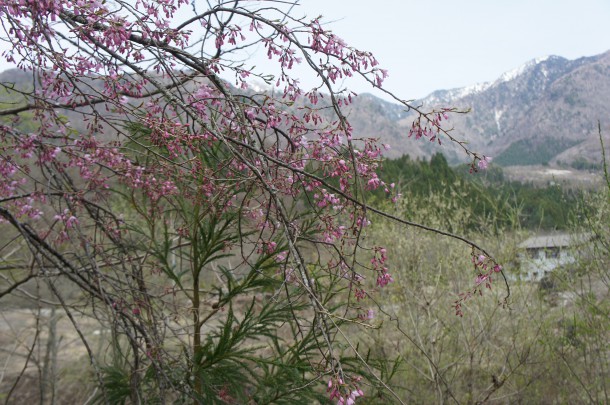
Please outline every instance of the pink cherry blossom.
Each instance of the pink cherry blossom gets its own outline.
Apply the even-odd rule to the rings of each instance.
[[[481,170],[485,170],[488,168],[488,164],[491,162],[492,158],[490,157],[485,156],[479,160],[477,164],[479,169]]]

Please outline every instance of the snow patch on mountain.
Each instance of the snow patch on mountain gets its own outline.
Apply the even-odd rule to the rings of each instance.
[[[508,71],[504,73],[496,80],[492,82],[483,82],[460,88],[456,88],[448,90],[439,90],[434,92],[422,100],[425,104],[434,105],[451,103],[455,100],[480,93],[499,85],[513,80],[526,73],[538,65],[554,57],[549,55],[531,60],[514,69]],[[543,66],[541,71],[545,78],[549,73],[547,68]]]
[[[506,72],[502,74],[498,80],[493,84],[498,84],[504,82],[510,81],[515,79],[519,76],[526,72],[530,69],[543,62],[549,59],[551,56],[545,56],[543,57],[537,58],[527,62],[524,64],[516,68]]]
[[[484,83],[479,83],[458,89],[455,89],[455,92],[456,98],[459,98],[467,96],[472,94],[476,94],[482,92],[486,90],[491,86],[491,82],[482,82]]]
[[[492,83],[488,82],[484,82],[460,88],[456,88],[447,90],[440,90],[436,91],[425,98],[423,100],[425,104],[440,104],[449,103],[454,100],[466,97],[470,95],[481,93],[491,87]]]
[[[257,80],[247,81],[248,88],[254,92],[263,93],[271,92],[273,90],[273,86],[269,85],[264,82]]]
[[[499,135],[501,132],[501,127],[500,120],[504,112],[503,110],[494,109],[495,122],[497,127],[498,133]]]

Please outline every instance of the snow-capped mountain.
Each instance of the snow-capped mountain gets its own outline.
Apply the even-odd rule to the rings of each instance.
[[[602,156],[596,129],[600,121],[604,135],[610,135],[610,51],[600,55],[572,60],[557,56],[538,58],[505,73],[494,81],[455,89],[435,91],[427,97],[412,103],[425,109],[437,107],[455,107],[462,110],[470,110],[469,114],[456,114],[445,124],[446,128],[453,128],[452,136],[466,142],[471,150],[494,158],[495,163],[506,165],[554,163],[562,162],[568,164],[577,161],[599,162]],[[407,137],[415,114],[400,105],[385,101],[369,94],[362,94],[355,98],[353,103],[346,111],[356,137],[378,137],[383,144],[389,144],[392,148],[386,155],[394,158],[406,153],[413,157],[430,155],[440,151],[453,163],[463,162],[468,159],[460,149],[446,140],[442,145]],[[0,73],[0,82],[27,84],[31,78],[16,69]],[[266,93],[272,91],[265,83],[252,82],[249,91]]]
[[[506,165],[516,164],[555,163],[560,160],[568,164],[577,158],[596,162],[601,157],[596,124],[600,121],[605,132],[610,133],[610,52],[600,55],[572,60],[557,56],[549,56],[532,60],[517,68],[506,72],[493,82],[481,83],[462,88],[436,91],[415,103],[427,107],[454,107],[471,110],[468,114],[454,115],[449,122],[455,136],[468,142],[470,148],[486,155],[497,157],[496,162]],[[412,142],[389,142],[394,144],[394,154],[413,152]],[[446,143],[441,150],[455,160],[463,160],[463,156]],[[409,127],[414,116],[410,115],[397,122],[404,127]]]

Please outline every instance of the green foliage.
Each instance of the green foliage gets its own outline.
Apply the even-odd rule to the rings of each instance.
[[[106,366],[102,368],[102,392],[97,397],[95,403],[105,403],[111,405],[124,405],[130,398],[132,391],[130,384],[129,376],[125,370],[119,367],[113,366]]]
[[[140,211],[142,226],[129,230],[135,235],[132,249],[147,251],[149,265],[160,273],[155,277],[148,277],[147,282],[153,284],[166,280],[174,283],[172,300],[163,299],[151,304],[157,313],[171,314],[177,325],[189,325],[189,316],[194,319],[188,328],[192,341],[188,344],[178,336],[165,338],[165,352],[159,351],[159,363],[164,365],[163,374],[182,390],[164,392],[165,380],[155,373],[156,362],[120,344],[120,336],[113,345],[115,354],[103,370],[103,391],[98,398],[101,403],[124,404],[136,397],[147,403],[156,403],[161,396],[169,395],[175,403],[184,403],[193,397],[198,403],[213,404],[240,403],[308,404],[328,398],[311,369],[311,362],[319,351],[315,330],[293,331],[285,328],[289,322],[309,315],[306,305],[300,302],[298,290],[294,292],[295,298],[282,297],[281,290],[294,291],[297,287],[285,285],[275,275],[279,267],[272,253],[250,251],[252,259],[248,265],[230,266],[236,252],[236,243],[246,243],[247,233],[240,232],[238,216],[228,214],[196,216],[197,207],[177,205],[173,210],[166,210],[166,217],[174,220],[159,220],[145,211]],[[189,311],[175,314],[174,306],[181,300],[189,301]],[[187,225],[191,231],[180,236],[175,229]],[[285,249],[286,245],[278,240],[277,249]],[[138,197],[135,193],[129,197],[132,201]],[[148,372],[141,372],[144,364]]]
[[[126,256],[139,258],[131,273],[119,273],[114,276],[128,280],[123,285],[130,285],[130,294],[115,298],[124,314],[134,314],[129,325],[116,325],[117,333],[113,335],[110,355],[102,359],[102,392],[98,400],[118,404],[131,402],[156,403],[162,399],[176,403],[224,404],[231,403],[283,404],[328,403],[326,384],[330,378],[327,354],[322,352],[320,330],[306,325],[316,325],[321,314],[312,309],[306,290],[277,258],[279,252],[289,252],[288,242],[277,235],[272,237],[247,222],[241,206],[226,210],[226,202],[194,201],[183,197],[185,193],[198,189],[198,185],[176,183],[181,191],[161,201],[154,201],[138,190],[116,185],[115,192],[123,199],[114,203],[126,220],[121,229],[127,242],[123,247]],[[342,373],[361,376],[367,384],[375,384],[382,391],[377,374],[382,370],[385,377],[396,374],[384,359],[378,360],[372,353],[367,358],[371,365],[369,371],[362,371],[362,361],[355,355],[347,336],[340,337],[339,328],[351,319],[353,309],[342,299],[337,298],[338,284],[344,281],[343,276],[320,270],[325,256],[319,251],[305,258],[311,284],[320,291],[319,300],[324,309],[344,315],[324,326],[331,333],[325,336],[340,348],[333,356],[344,364]],[[163,155],[164,151],[146,143],[148,129],[140,125],[131,125],[133,159],[144,166]],[[303,240],[318,238],[319,229],[310,212],[293,206],[287,209],[288,216],[299,223]],[[214,168],[216,158],[223,150],[202,147],[200,161]],[[146,352],[134,344],[133,336],[146,336]]]
[[[518,227],[529,229],[566,229],[579,201],[578,192],[570,190],[564,190],[558,186],[536,187],[530,184],[524,184],[517,182],[506,182],[501,168],[493,165],[487,170],[471,174],[468,166],[462,166],[452,169],[441,154],[436,154],[429,160],[412,160],[407,156],[392,160],[387,160],[383,162],[382,177],[386,182],[396,182],[398,190],[404,198],[412,202],[412,210],[420,209],[427,204],[431,204],[433,199],[442,199],[447,208],[443,210],[445,217],[451,217],[458,209],[470,211],[473,216],[466,226],[467,230],[479,227],[475,218],[489,219],[496,230]],[[383,201],[381,190],[376,195]],[[444,228],[451,232],[457,229]]]
[[[504,151],[494,159],[494,163],[502,166],[547,164],[554,157],[560,153],[581,142],[567,139],[561,139],[541,138],[536,140],[529,139],[525,139],[514,142]]]
[[[19,91],[14,90],[11,84],[4,83],[0,83],[0,110],[9,109],[23,106],[27,103],[27,99],[23,94],[32,90],[30,85],[19,85]],[[26,133],[32,132],[39,128],[39,124],[36,121],[34,112],[26,111],[12,117],[8,116],[4,116],[0,117],[0,123],[7,125],[13,126]]]
[[[591,162],[585,158],[581,156],[579,156],[570,163],[571,167],[577,170],[589,170],[598,171],[602,169],[602,164],[600,163]]]

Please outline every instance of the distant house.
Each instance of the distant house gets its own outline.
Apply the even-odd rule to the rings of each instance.
[[[576,261],[573,248],[589,240],[591,235],[582,234],[580,235],[573,235],[565,233],[555,233],[557,234],[543,235],[531,237],[518,245],[520,252],[518,255],[520,264],[520,280],[538,281],[556,268],[562,266],[572,263]]]

